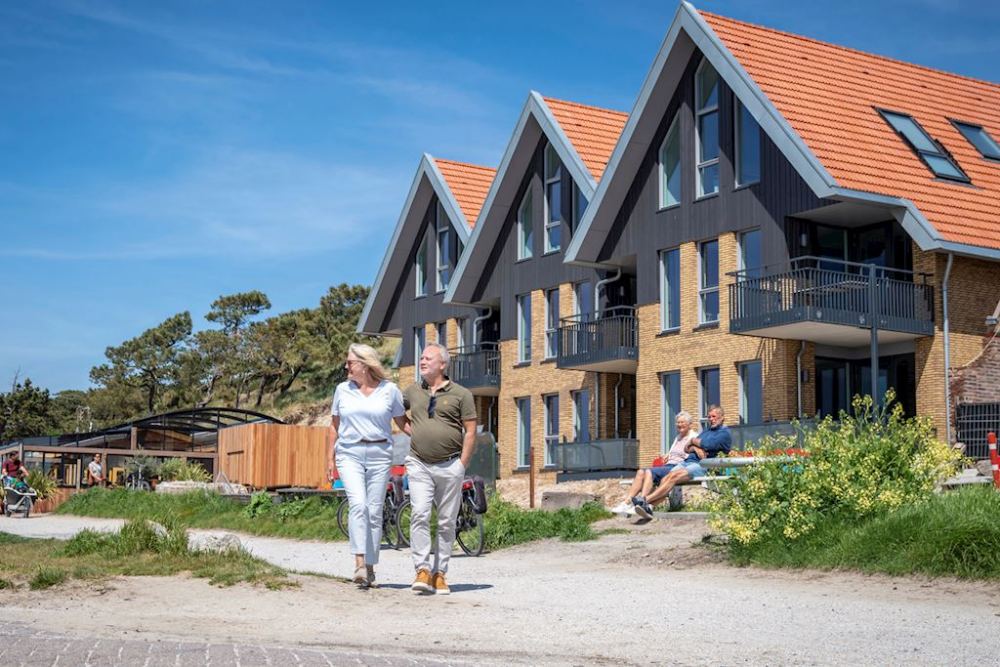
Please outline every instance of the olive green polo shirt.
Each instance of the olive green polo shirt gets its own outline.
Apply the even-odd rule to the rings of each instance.
[[[412,424],[411,454],[423,462],[430,464],[443,462],[460,454],[463,447],[464,421],[478,419],[473,397],[469,390],[449,380],[445,385],[432,394],[425,382],[414,383],[404,391],[404,404],[409,411]],[[428,415],[432,397],[434,402],[433,415]]]

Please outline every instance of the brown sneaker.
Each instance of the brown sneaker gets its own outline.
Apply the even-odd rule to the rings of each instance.
[[[436,594],[441,595],[447,595],[451,592],[446,580],[444,573],[435,571],[432,582],[433,588]]]
[[[425,569],[421,569],[417,571],[415,579],[411,586],[411,590],[423,594],[434,593],[434,589],[431,584],[431,574],[429,570]]]

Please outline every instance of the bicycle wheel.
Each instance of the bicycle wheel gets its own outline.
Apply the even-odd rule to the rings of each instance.
[[[412,509],[410,499],[406,498],[397,508],[395,518],[399,547],[408,547],[411,545],[410,532]],[[436,543],[437,527],[437,511],[435,506],[430,516],[431,546],[432,552]]]
[[[388,493],[383,506],[382,527],[382,538],[384,543],[389,547],[393,549],[398,549],[400,545],[398,533],[395,522],[397,511],[395,504]]]
[[[468,498],[464,498],[458,516],[456,537],[459,545],[466,554],[474,557],[482,554],[485,542],[485,536],[483,516],[475,512]]]
[[[336,519],[337,525],[341,533],[345,538],[349,538],[348,527],[348,520],[349,504],[345,495],[341,501],[336,514]]]
[[[383,542],[390,548],[397,548],[397,532],[393,520],[390,503],[386,503],[383,507]],[[346,496],[341,502],[338,508],[336,516],[337,524],[340,531],[345,537],[349,539],[349,505]]]

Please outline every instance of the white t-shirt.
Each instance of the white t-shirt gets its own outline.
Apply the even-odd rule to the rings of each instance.
[[[332,403],[331,414],[340,418],[338,434],[338,443],[351,444],[364,440],[375,441],[383,440],[391,441],[392,435],[391,424],[393,417],[402,417],[405,413],[402,394],[397,385],[387,380],[382,380],[369,396],[365,396],[353,381],[346,381],[339,384],[335,391]]]
[[[88,469],[93,480],[96,481],[102,476],[102,464],[97,462],[96,460],[92,460],[88,465]]]

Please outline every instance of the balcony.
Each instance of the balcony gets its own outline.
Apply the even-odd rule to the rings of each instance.
[[[860,346],[868,342],[873,324],[877,327],[879,343],[898,342],[934,334],[934,289],[927,282],[927,275],[877,266],[815,257],[799,257],[784,265],[784,271],[768,267],[730,273],[737,279],[730,287],[730,332],[773,338],[801,340],[840,346]]]
[[[451,351],[450,376],[452,380],[465,387],[474,395],[494,396],[498,395],[500,382],[500,353],[497,343],[482,343],[472,346],[468,346]]]
[[[550,445],[554,451],[553,461],[559,474],[597,473],[615,471],[636,471],[639,465],[638,458],[639,445],[637,439],[624,438],[579,442],[563,442]]]
[[[562,319],[558,332],[557,367],[590,371],[632,374],[636,372],[638,355],[637,338],[637,320],[634,307],[621,306],[608,309],[596,317],[590,314],[580,315]]]

